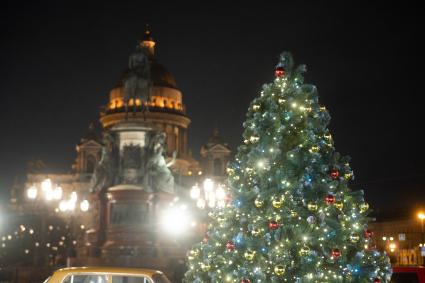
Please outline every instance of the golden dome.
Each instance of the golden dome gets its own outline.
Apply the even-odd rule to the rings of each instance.
[[[186,117],[185,112],[185,107],[182,101],[182,95],[177,86],[174,76],[161,64],[157,60],[154,55],[154,49],[155,43],[148,29],[145,35],[139,43],[139,48],[143,48],[146,52],[149,61],[151,85],[152,85],[150,96],[148,101],[142,101],[141,98],[130,98],[127,109],[125,106],[124,97],[124,82],[131,74],[130,66],[123,72],[117,84],[110,92],[108,105],[102,110],[102,116],[107,116],[111,114],[122,113],[129,109],[132,112],[142,113],[148,107],[150,112],[165,113]],[[111,125],[111,123],[105,123],[101,122],[105,125]]]

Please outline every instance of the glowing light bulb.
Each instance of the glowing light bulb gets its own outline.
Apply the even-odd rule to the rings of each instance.
[[[51,191],[52,189],[52,183],[50,179],[44,179],[46,180],[42,181],[41,185],[42,191]]]
[[[212,191],[214,186],[214,182],[210,179],[205,179],[204,183],[203,184],[204,189],[207,193],[208,192]]]
[[[27,197],[30,199],[36,199],[37,197],[38,191],[36,187],[35,186],[31,186],[31,187],[27,189]]]
[[[89,210],[89,202],[88,200],[84,200],[80,203],[80,207],[81,211],[85,212]]]
[[[59,204],[59,209],[61,212],[65,212],[68,208],[68,202],[64,200],[62,200]]]
[[[190,193],[191,198],[194,199],[198,199],[200,196],[200,192],[201,194],[200,188],[196,185],[192,187]]]
[[[198,208],[204,209],[206,204],[206,201],[202,198],[201,198],[197,200],[196,205]]]
[[[58,200],[60,200],[62,198],[63,192],[62,188],[61,187],[57,187],[54,191],[53,189],[53,199]]]

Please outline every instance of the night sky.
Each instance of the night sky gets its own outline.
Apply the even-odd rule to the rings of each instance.
[[[0,143],[0,190],[5,200],[9,188],[15,180],[24,181],[27,161],[41,159],[54,171],[69,171],[75,156],[75,146],[86,131],[90,122],[98,120],[100,106],[106,104],[109,90],[115,85],[126,66],[128,58],[144,31],[145,22],[151,24],[158,59],[175,76],[192,122],[189,129],[189,140],[194,156],[198,156],[200,146],[205,143],[216,125],[234,150],[241,142],[242,125],[250,101],[259,94],[262,84],[273,81],[273,69],[281,52],[287,50],[293,53],[296,63],[306,63],[309,71],[305,81],[318,86],[320,102],[327,107],[332,117],[330,128],[338,151],[351,156],[356,179],[351,188],[365,190],[366,198],[378,212],[397,208],[403,211],[425,202],[425,154],[423,134],[425,82],[424,61],[424,10],[409,1],[371,3],[356,1],[348,4],[343,1],[291,1],[267,2],[263,1],[201,5],[196,6],[177,3],[149,5],[143,1],[109,4],[104,1],[45,1],[41,3],[15,1],[2,3],[0,14],[1,29],[0,62],[0,120],[2,125]]]

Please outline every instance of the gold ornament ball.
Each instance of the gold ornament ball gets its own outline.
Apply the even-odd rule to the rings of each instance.
[[[274,268],[274,273],[279,276],[280,276],[284,275],[285,271],[285,267],[284,266],[279,264],[280,265],[276,265]]]
[[[310,150],[310,152],[314,153],[318,153],[320,149],[318,146],[312,146]]]
[[[272,200],[272,205],[273,207],[278,209],[279,207],[280,209],[283,204],[284,200],[283,195],[282,197],[274,196]]]
[[[369,208],[369,204],[365,202],[361,204],[360,203],[359,209],[360,207],[360,212],[362,213],[366,212]]]
[[[339,209],[342,210],[344,205],[342,201],[338,201],[334,203],[334,206]]]
[[[291,216],[294,218],[298,217],[298,213],[295,211],[291,211]]]
[[[315,211],[319,208],[318,207],[317,203],[313,202],[309,202],[307,206],[310,211]]]
[[[252,261],[254,258],[256,252],[251,250],[247,250],[244,254],[245,259],[250,260],[248,261]]]
[[[304,245],[300,250],[299,252],[301,256],[306,256],[310,253],[310,249],[309,247]]]
[[[261,208],[262,207],[264,203],[262,199],[256,198],[258,199],[255,199],[254,203],[257,208]]]
[[[347,180],[347,181],[351,179],[352,179],[353,175],[353,173],[345,173],[344,176],[345,180]]]
[[[356,243],[360,240],[360,236],[358,234],[352,233],[350,236],[350,240],[352,243]]]

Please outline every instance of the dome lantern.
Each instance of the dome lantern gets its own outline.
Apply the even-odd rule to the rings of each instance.
[[[143,48],[147,51],[149,56],[152,57],[154,56],[154,48],[156,43],[151,35],[151,33],[150,28],[148,24],[146,24],[145,31],[143,36],[139,44],[141,45],[139,46]]]

